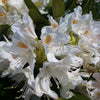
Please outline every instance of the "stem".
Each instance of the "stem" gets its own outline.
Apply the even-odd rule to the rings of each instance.
[[[7,3],[5,6],[6,8],[6,12],[10,12],[9,11]]]
[[[5,11],[8,12],[9,12],[8,7],[8,6],[9,5],[5,4],[6,5],[1,7],[4,8]]]
[[[38,38],[34,39],[37,41],[40,51],[42,50],[39,42]]]
[[[71,40],[73,40],[73,32],[71,30]]]

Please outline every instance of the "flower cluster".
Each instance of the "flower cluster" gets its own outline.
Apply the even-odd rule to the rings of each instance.
[[[24,85],[22,89],[24,92],[21,96],[26,99],[24,100],[29,100],[32,94],[34,94],[38,96],[43,96],[41,95],[45,94],[54,99],[58,99],[59,97],[66,98],[70,98],[75,95],[72,91],[77,89],[75,88],[80,88],[85,87],[85,90],[87,94],[83,93],[92,99],[93,100],[99,100],[100,98],[100,78],[99,80],[100,74],[100,21],[97,21],[93,20],[92,15],[92,11],[87,14],[82,15],[82,8],[79,6],[72,11],[74,12],[65,14],[65,16],[61,17],[60,17],[59,21],[54,19],[53,18],[52,16],[48,15],[48,17],[50,24],[49,26],[44,26],[41,30],[41,35],[39,40],[37,35],[36,35],[34,22],[28,14],[28,10],[23,0],[17,0],[15,3],[14,0],[0,0],[0,20],[3,19],[0,23],[1,24],[6,23],[10,25],[11,25],[11,29],[13,33],[11,37],[11,41],[9,41],[4,35],[4,37],[6,41],[0,41],[0,71],[2,71],[1,77],[4,77],[9,76],[11,79],[16,81],[16,84],[21,82],[24,81]],[[45,3],[42,3],[46,0],[44,0],[40,2],[36,0],[31,0],[34,2],[38,5],[39,4],[39,8],[41,12],[45,13],[47,13],[43,11],[44,7],[48,4],[49,0]],[[60,95],[58,95],[58,93],[52,89],[53,87],[53,83],[55,83],[60,93]],[[8,6],[11,7],[9,11],[7,11]],[[12,11],[13,6],[16,7]],[[54,82],[50,81],[52,79]]]

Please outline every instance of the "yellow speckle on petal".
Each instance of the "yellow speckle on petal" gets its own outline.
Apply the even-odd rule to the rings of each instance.
[[[47,35],[44,42],[45,44],[49,44],[51,42],[52,38],[52,36],[51,35]]]
[[[52,26],[55,30],[58,26],[59,25],[54,23]]]
[[[0,11],[0,16],[7,16],[5,13],[1,12]]]
[[[1,0],[3,4],[6,4],[7,0]]]
[[[17,47],[28,49],[30,48],[22,41],[21,41],[17,43]]]
[[[89,33],[88,29],[84,34],[85,35],[87,35]]]
[[[78,20],[74,20],[73,19],[72,24],[77,24],[78,22]]]

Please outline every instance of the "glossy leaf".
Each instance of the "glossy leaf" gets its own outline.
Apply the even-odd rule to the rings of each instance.
[[[4,39],[3,38],[3,35],[7,35],[6,36],[8,35],[8,30],[9,32],[10,26],[7,24],[2,24],[4,25],[0,25],[0,40]]]
[[[63,16],[65,11],[65,6],[63,0],[53,0],[52,6],[53,16],[55,18]]]
[[[98,20],[100,20],[100,0],[97,4],[95,1],[96,0],[83,0],[82,6],[83,10],[83,14],[90,13],[88,12],[92,11],[93,17],[93,19]],[[88,5],[89,5],[89,6],[88,7]]]
[[[49,25],[49,21],[45,18],[39,13],[38,13],[36,9],[30,9],[29,12],[29,14],[33,21],[36,26],[36,32],[38,36],[40,36],[41,30],[42,27],[45,26]]]
[[[29,10],[30,9],[34,9],[38,11],[39,14],[39,11],[35,4],[30,0],[24,0],[25,3]]]
[[[46,8],[44,9],[52,16],[53,16],[52,12],[52,8],[53,0],[50,0],[50,1]]]
[[[66,9],[69,13],[70,10],[71,12],[74,11],[74,7],[75,8],[80,4],[77,4],[77,0],[67,0],[66,4],[65,2]]]

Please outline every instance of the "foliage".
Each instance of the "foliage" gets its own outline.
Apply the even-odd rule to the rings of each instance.
[[[20,88],[21,87],[14,88],[10,88],[13,86],[14,82],[14,81],[9,80],[9,78],[5,77],[7,78],[2,79],[1,77],[0,82],[0,96],[1,100],[15,100],[16,97],[20,95],[22,94],[17,92]],[[21,97],[19,100],[23,100]]]
[[[65,6],[63,0],[53,0],[52,5],[53,17],[55,18],[63,16],[65,12]]]
[[[3,35],[7,36],[9,34],[10,30],[10,26],[7,24],[2,24],[4,25],[0,25],[0,40],[3,40]]]
[[[32,19],[33,20],[35,25],[36,25],[36,32],[39,38],[41,33],[41,29],[44,25],[45,26],[49,25],[49,20],[48,22],[47,18],[44,17],[43,14],[40,13],[38,9],[35,5],[31,0],[24,0],[25,2],[25,3],[29,9],[29,15]]]

